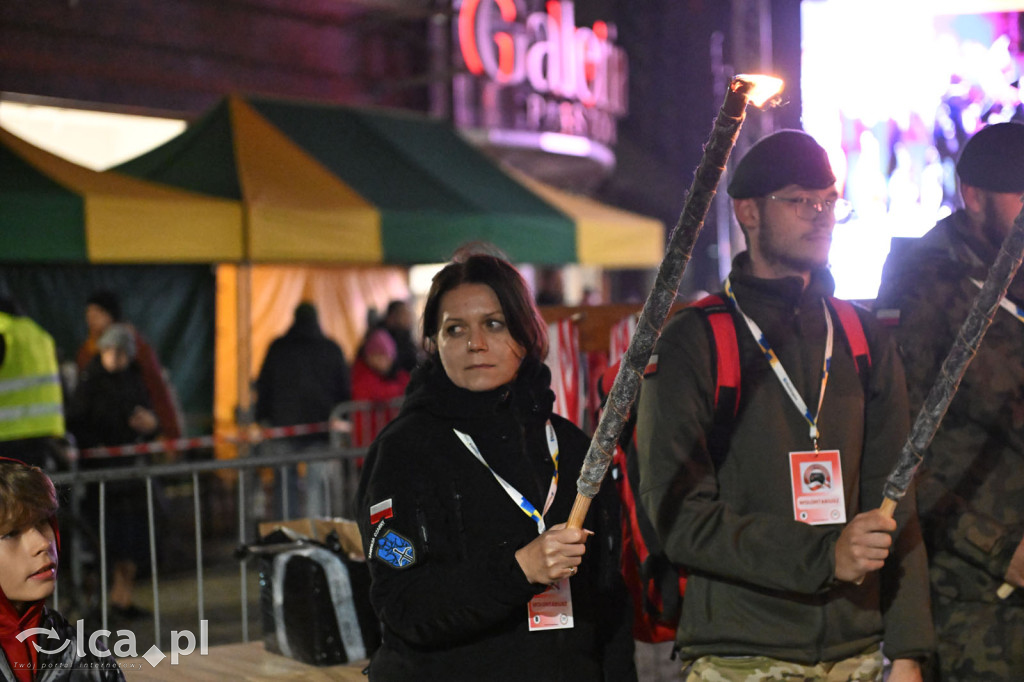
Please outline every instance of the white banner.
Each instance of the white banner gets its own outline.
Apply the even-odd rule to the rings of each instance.
[[[546,362],[552,373],[552,389],[555,394],[554,412],[582,427],[584,402],[583,395],[584,378],[580,355],[579,336],[577,327],[569,318],[549,325],[548,331],[550,348]]]

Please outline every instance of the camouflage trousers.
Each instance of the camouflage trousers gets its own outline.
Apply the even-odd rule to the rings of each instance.
[[[883,657],[877,646],[856,656],[838,661],[813,664],[802,664],[759,656],[729,657],[705,656],[694,660],[685,677],[685,682],[768,682],[776,680],[794,682],[878,682],[882,681]]]
[[[971,682],[1024,680],[1024,611],[1016,594],[1004,602],[994,603],[970,602],[953,600],[933,592],[932,597],[937,639],[938,679],[944,682]]]

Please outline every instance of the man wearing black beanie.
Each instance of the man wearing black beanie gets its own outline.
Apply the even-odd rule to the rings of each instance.
[[[918,472],[918,506],[929,555],[933,611],[938,637],[938,662],[942,680],[1024,680],[1024,588],[1005,600],[996,595],[1003,581],[1022,589],[1024,583],[1024,315],[1024,273],[1017,273],[935,435]],[[963,207],[944,219],[920,239],[896,239],[885,265],[876,308],[880,317],[893,324],[907,370],[911,415],[918,412],[1001,246],[1021,208],[1024,195],[1024,124],[1000,123],[981,129],[967,142],[956,165]]]
[[[641,500],[670,560],[690,572],[676,640],[689,680],[882,680],[884,656],[893,661],[889,681],[921,681],[920,660],[934,649],[928,602],[926,561],[911,489],[893,521],[878,510],[884,479],[897,458],[909,427],[903,371],[894,344],[866,311],[832,298],[834,283],[827,266],[833,228],[849,215],[824,149],[802,131],[784,130],[761,139],[740,161],[727,189],[749,250],[737,256],[723,292],[682,311],[665,327],[646,371],[639,402],[637,429]],[[739,369],[738,397],[721,407],[721,376]],[[723,319],[731,325],[732,353],[720,340]]]

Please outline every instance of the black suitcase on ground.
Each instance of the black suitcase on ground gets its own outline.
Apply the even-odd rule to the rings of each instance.
[[[309,541],[295,542],[275,533],[264,537],[258,544],[248,547],[256,556],[260,585],[260,601],[266,650],[317,666],[335,665],[369,658],[380,644],[380,628],[369,602],[370,576],[365,562],[349,560],[340,550]]]

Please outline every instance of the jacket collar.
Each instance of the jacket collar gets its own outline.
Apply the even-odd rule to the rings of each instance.
[[[528,356],[523,361],[514,380],[508,384],[489,391],[475,392],[460,388],[451,382],[437,358],[431,358],[414,370],[402,409],[403,413],[425,410],[439,417],[455,419],[483,419],[512,411],[521,417],[530,416],[546,419],[550,416],[554,400],[554,393],[549,389],[551,374],[546,365]]]
[[[835,283],[830,271],[825,267],[812,272],[811,279],[805,289],[802,278],[794,276],[772,279],[759,278],[752,275],[749,253],[745,251],[734,257],[730,280],[741,307],[745,307],[745,302],[752,306],[768,305],[789,308],[799,308],[834,295]]]

